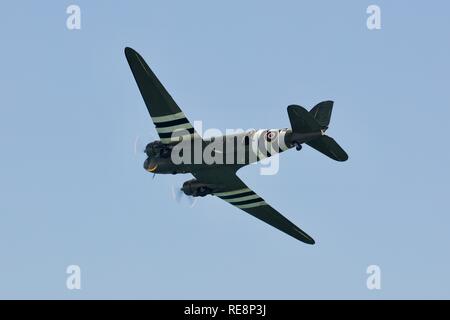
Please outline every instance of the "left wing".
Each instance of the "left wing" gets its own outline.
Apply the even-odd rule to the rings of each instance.
[[[196,171],[192,173],[200,182],[215,185],[220,188],[214,195],[244,211],[257,218],[269,224],[283,232],[299,240],[308,244],[314,244],[315,242],[311,237],[269,205],[265,201],[249,188],[245,184],[236,174],[236,170],[229,168],[213,168]]]
[[[166,144],[179,141],[179,137],[186,138],[200,137],[179,107],[155,75],[141,56],[133,49],[126,47],[125,54],[130,67],[150,115],[154,123],[159,136],[162,143]]]

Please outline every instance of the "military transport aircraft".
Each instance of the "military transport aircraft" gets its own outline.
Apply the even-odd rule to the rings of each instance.
[[[185,194],[193,197],[213,195],[227,202],[299,240],[308,244],[315,244],[314,240],[307,234],[273,208],[254,192],[236,175],[236,171],[242,167],[294,147],[299,151],[304,143],[337,161],[346,161],[348,157],[345,151],[330,137],[324,134],[329,124],[333,105],[333,101],[325,101],[318,104],[308,112],[305,108],[297,105],[288,106],[287,111],[292,128],[251,131],[229,135],[219,138],[202,139],[181,110],[140,55],[128,46],[125,50],[125,55],[160,139],[150,143],[145,147],[145,152],[148,157],[143,164],[146,170],[155,174],[167,174],[190,173],[196,178],[185,182],[181,189]],[[191,161],[196,153],[195,148],[200,149],[200,155],[214,144],[210,155],[217,156],[225,156],[233,161],[207,161],[203,159]],[[188,161],[174,161],[175,152],[182,156],[193,150],[193,153],[186,157]],[[180,150],[179,146],[184,144],[184,149]]]

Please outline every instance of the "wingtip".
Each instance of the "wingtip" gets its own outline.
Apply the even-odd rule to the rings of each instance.
[[[294,230],[295,230],[297,234],[295,235],[290,235],[301,241],[307,244],[313,245],[315,244],[315,240],[310,236],[303,231],[297,227],[295,225]]]
[[[316,243],[314,239],[308,236],[308,237],[301,240],[303,242],[310,245],[315,245],[315,243]]]
[[[341,155],[337,161],[342,162],[344,162],[348,160],[349,158],[348,154],[344,151],[343,152],[345,153]]]
[[[125,47],[124,49],[124,53],[127,57],[128,56],[132,54],[135,54],[136,52],[135,50],[130,47]]]

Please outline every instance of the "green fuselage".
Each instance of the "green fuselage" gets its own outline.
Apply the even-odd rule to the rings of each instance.
[[[285,151],[295,146],[300,150],[301,144],[322,135],[322,132],[318,132],[299,135],[293,133],[291,129],[271,129],[246,132],[205,139],[198,138],[164,145],[156,141],[147,145],[146,152],[148,157],[144,163],[144,168],[148,171],[157,174],[167,174],[190,173],[209,167],[216,166],[231,166],[236,169],[238,169],[249,164],[254,163]]]

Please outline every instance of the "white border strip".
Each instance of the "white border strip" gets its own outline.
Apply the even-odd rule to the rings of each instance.
[[[257,194],[254,194],[252,195],[241,197],[229,199],[222,199],[225,200],[227,202],[231,203],[245,201],[260,198]]]
[[[241,205],[237,205],[235,206],[241,209],[244,209],[256,207],[263,206],[263,205],[267,205],[267,204],[263,199],[262,201],[254,203]]]
[[[246,192],[252,191],[252,190],[248,188],[245,188],[241,189],[230,191],[218,193],[214,193],[215,196],[224,196],[233,195]]]
[[[172,114],[164,116],[154,117],[152,117],[153,122],[156,123],[164,122],[186,118],[183,112],[179,112],[179,113]]]
[[[184,123],[186,124],[181,124],[168,127],[160,128],[156,128],[156,131],[159,133],[168,133],[172,132],[176,130],[183,129],[188,129],[192,128],[192,125],[189,123]]]

